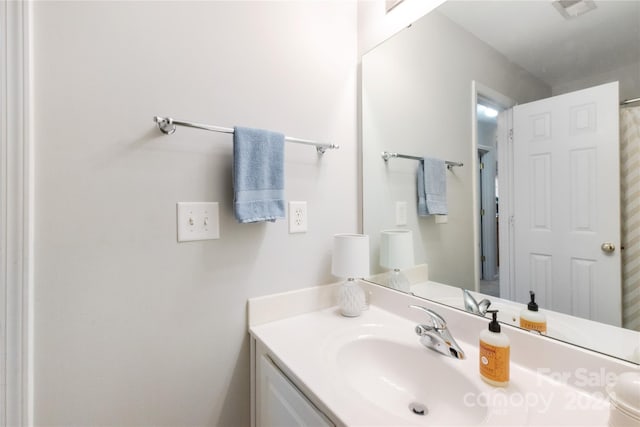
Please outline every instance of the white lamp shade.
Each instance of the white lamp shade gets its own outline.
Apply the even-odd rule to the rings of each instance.
[[[384,230],[381,232],[380,247],[380,265],[386,268],[393,269],[402,269],[414,266],[413,240],[411,230]]]
[[[333,275],[344,278],[357,278],[366,277],[370,275],[369,264],[369,236],[360,234],[336,234],[333,240],[332,265],[332,271]]]

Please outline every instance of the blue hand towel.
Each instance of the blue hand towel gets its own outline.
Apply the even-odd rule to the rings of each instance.
[[[279,218],[285,218],[284,183],[284,134],[265,130],[240,127],[234,127],[234,162],[233,173],[234,195],[234,210],[237,220],[241,223],[247,223],[267,221],[273,222]]]
[[[448,215],[446,185],[446,166],[445,161],[431,158],[425,158],[419,162],[417,173],[418,207],[418,216],[439,215]]]

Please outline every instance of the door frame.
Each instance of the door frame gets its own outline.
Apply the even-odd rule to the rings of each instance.
[[[472,178],[473,233],[474,257],[474,283],[475,291],[479,291],[479,284],[481,275],[480,248],[481,243],[480,234],[480,212],[477,208],[480,204],[478,191],[479,179],[477,172],[479,167],[478,153],[479,147],[478,141],[477,110],[478,98],[484,98],[489,99],[505,110],[512,108],[516,103],[513,99],[473,79],[471,83],[471,142],[471,154],[473,173],[471,174]],[[510,159],[506,156],[506,150],[500,150],[500,130],[499,128],[497,158],[500,169],[499,178],[500,193],[499,210],[502,218],[504,197],[511,199],[512,195],[508,193],[512,186],[505,184],[506,179],[511,179]],[[510,261],[513,257],[513,246],[508,245],[504,248],[500,246],[499,254],[500,294],[500,298],[506,298],[503,294],[503,273],[508,279],[509,285],[512,269]],[[513,242],[510,227],[503,231],[502,220],[499,226],[499,245],[502,245],[504,239]]]
[[[498,180],[500,195],[498,203],[500,213],[498,226],[499,234],[499,273],[500,277],[499,286],[500,298],[515,300],[515,243],[514,220],[514,195],[513,184],[514,180],[513,161],[513,106],[499,114],[497,136],[498,158],[500,169]]]
[[[6,350],[0,372],[0,425],[33,426],[33,315],[34,179],[32,113],[32,2],[28,0],[3,1],[0,7],[0,35],[5,41],[0,47],[0,141],[0,253],[0,309],[1,344]]]

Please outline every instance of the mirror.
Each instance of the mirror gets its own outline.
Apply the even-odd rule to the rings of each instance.
[[[543,110],[559,103],[571,112],[563,126],[584,141],[588,132],[609,125],[616,139],[628,124],[622,114],[640,116],[640,102],[619,105],[622,100],[640,97],[640,1],[563,2],[564,6],[542,1],[449,1],[362,56],[363,230],[371,238],[372,282],[387,286],[394,268],[380,266],[381,234],[383,230],[411,230],[415,267],[402,270],[408,284],[396,288],[465,310],[462,289],[467,289],[477,304],[487,298],[503,322],[518,326],[521,309],[526,309],[530,290],[535,291],[540,311],[546,315],[549,336],[640,364],[640,304],[632,296],[640,291],[638,273],[624,275],[623,267],[638,263],[639,243],[625,240],[635,232],[639,220],[626,216],[625,190],[619,196],[620,180],[627,179],[628,144],[640,144],[620,136],[620,156],[614,143],[614,154],[604,155],[605,148],[573,149],[566,161],[537,161],[549,156],[527,152],[530,143],[517,141],[522,135],[549,137],[558,121]],[[556,225],[546,227],[546,220],[564,214],[582,237],[606,226],[589,222],[606,216],[595,209],[602,205],[612,216],[603,222],[622,229],[622,236],[605,237],[598,241],[593,256],[571,256],[564,277],[558,277],[555,258],[538,249],[522,249],[537,239],[518,230],[522,223],[545,229],[545,235],[553,236]],[[451,162],[452,166],[444,170],[447,215],[418,216],[417,170],[423,156]],[[591,172],[602,169],[600,158],[612,159],[613,192],[594,186],[605,180]],[[596,256],[610,269],[597,274]],[[593,201],[593,194],[610,197],[601,203]],[[602,101],[581,101],[580,96],[592,96]],[[519,127],[523,117],[529,118],[529,128]],[[543,177],[541,185],[532,180],[535,173]],[[561,199],[544,198],[558,191]],[[612,298],[612,310],[603,299]],[[576,186],[559,191],[564,184]],[[622,224],[615,222],[622,214]]]

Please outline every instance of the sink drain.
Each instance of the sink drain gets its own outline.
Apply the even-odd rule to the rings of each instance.
[[[409,408],[414,414],[422,416],[426,415],[428,412],[428,410],[426,406],[420,403],[414,402],[413,402],[409,404]]]

